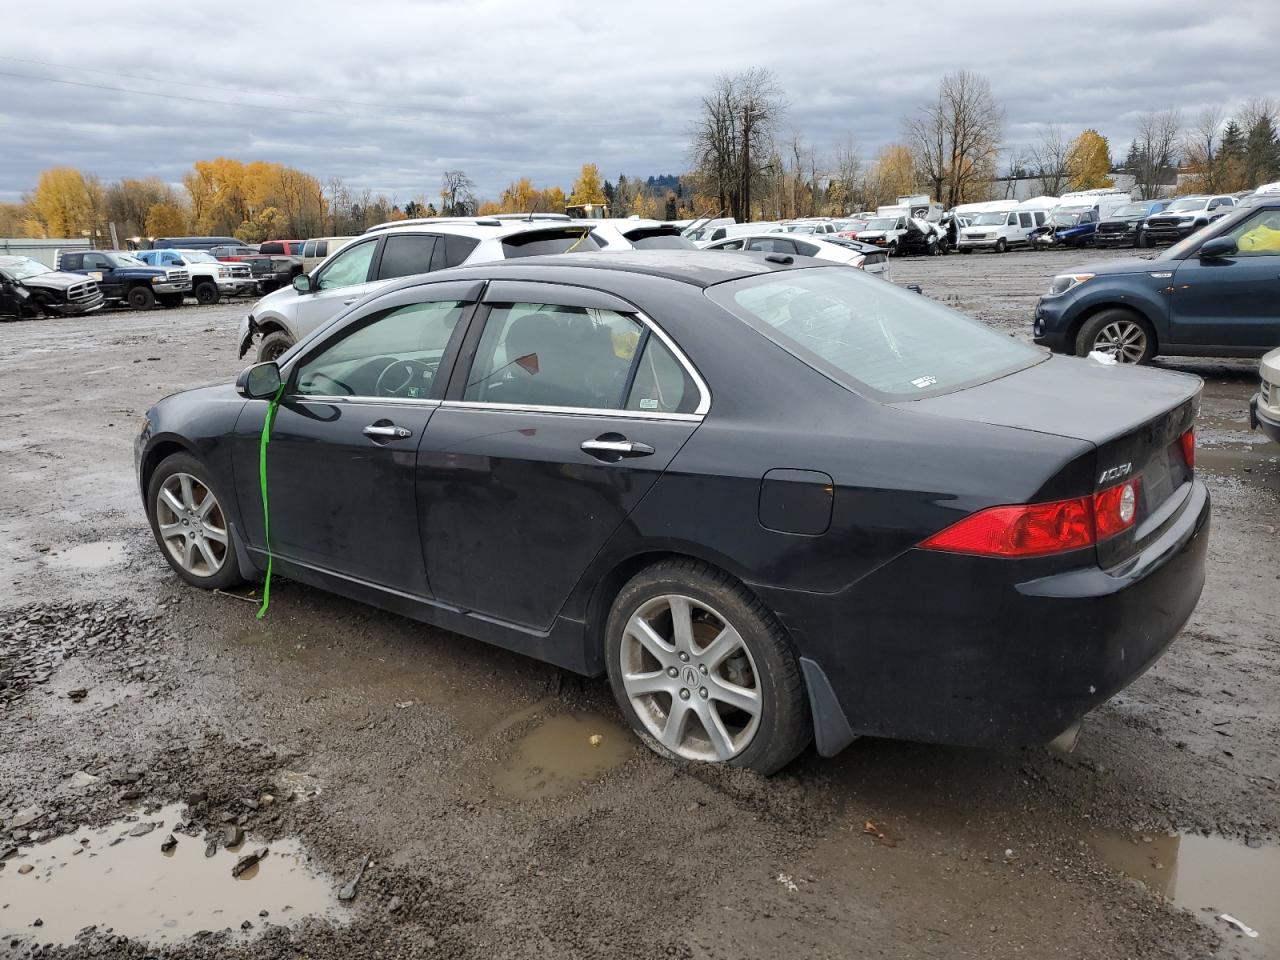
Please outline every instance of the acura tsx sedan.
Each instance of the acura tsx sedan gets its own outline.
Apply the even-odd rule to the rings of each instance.
[[[1178,633],[1202,591],[1210,506],[1194,468],[1198,378],[1051,355],[861,271],[802,257],[656,250],[524,258],[403,278],[362,300],[277,358],[245,369],[237,382],[171,395],[149,410],[136,446],[138,478],[159,551],[184,581],[211,589],[262,576],[270,556],[276,573],[589,675],[607,675],[625,718],[649,747],[666,756],[777,771],[813,741],[828,756],[863,734],[953,744],[1022,746],[1073,738],[1083,716],[1145,671]]]

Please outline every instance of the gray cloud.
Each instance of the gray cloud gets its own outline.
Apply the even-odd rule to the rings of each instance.
[[[567,0],[452,3],[309,0],[306,4],[242,6],[117,7],[105,18],[100,4],[51,2],[7,17],[0,57],[71,65],[76,69],[0,60],[0,199],[16,199],[46,166],[69,163],[109,179],[152,174],[176,183],[195,160],[219,156],[276,160],[404,199],[435,191],[443,168],[465,168],[488,197],[521,174],[568,188],[581,162],[596,161],[606,176],[679,172],[687,166],[688,134],[701,96],[717,74],[759,65],[774,70],[789,102],[784,132],[795,128],[822,150],[852,134],[867,155],[901,136],[902,120],[930,95],[941,73],[961,67],[986,73],[1007,112],[1006,138],[1013,144],[1033,138],[1042,124],[1059,122],[1069,134],[1093,125],[1123,151],[1140,112],[1175,105],[1190,115],[1207,104],[1231,110],[1252,96],[1280,97],[1280,77],[1274,69],[1274,39],[1280,31],[1280,5],[1273,0],[1245,0],[1214,6],[1183,0],[1081,0],[1068,4],[997,0],[958,4],[929,0],[908,5],[824,2],[584,3]],[[186,100],[98,88],[127,88]]]

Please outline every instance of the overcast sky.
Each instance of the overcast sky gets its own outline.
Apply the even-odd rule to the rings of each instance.
[[[605,2],[474,0],[463,2],[313,0],[291,3],[76,3],[47,0],[8,8],[0,47],[0,200],[16,200],[46,166],[69,164],[108,179],[154,175],[176,183],[195,160],[218,156],[279,161],[406,200],[437,192],[442,169],[462,168],[489,198],[518,175],[568,188],[582,162],[595,161],[607,178],[680,172],[688,166],[688,134],[702,96],[718,74],[760,65],[774,71],[789,103],[784,130],[797,129],[822,150],[853,134],[866,156],[901,136],[902,120],[930,95],[942,73],[962,67],[986,73],[1007,112],[1006,141],[1029,141],[1044,123],[1059,122],[1069,134],[1094,125],[1123,153],[1138,113],[1176,105],[1189,116],[1209,103],[1231,109],[1252,96],[1280,97],[1280,0],[1071,0],[918,0],[908,3],[778,0]]]

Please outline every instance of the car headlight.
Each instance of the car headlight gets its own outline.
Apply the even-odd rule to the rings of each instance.
[[[1094,277],[1092,273],[1075,274],[1054,276],[1049,289],[1049,295],[1059,295],[1064,293],[1076,286]]]
[[[153,276],[150,282],[154,284],[164,283],[168,281],[166,276]]]
[[[227,268],[218,268],[217,273],[218,277],[225,278],[231,276],[231,271]]]

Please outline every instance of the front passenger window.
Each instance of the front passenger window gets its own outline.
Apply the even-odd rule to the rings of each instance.
[[[455,328],[465,309],[460,301],[449,300],[410,304],[373,315],[356,329],[346,331],[299,366],[294,393],[303,396],[349,396],[424,399],[430,396],[437,368]]]
[[[1231,237],[1237,242],[1237,256],[1245,257],[1266,256],[1280,256],[1280,211],[1260,211],[1222,235]]]
[[[366,282],[370,265],[377,241],[368,241],[345,249],[334,257],[319,274],[317,285],[319,289],[333,289]]]

